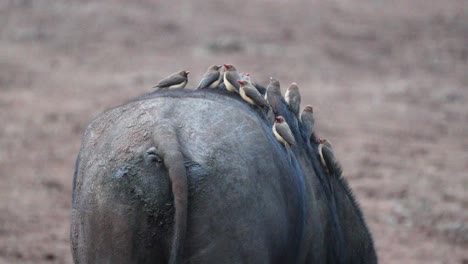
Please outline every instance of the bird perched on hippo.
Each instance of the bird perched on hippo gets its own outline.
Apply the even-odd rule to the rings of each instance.
[[[299,111],[301,103],[301,96],[297,84],[293,82],[287,90],[285,95],[285,99],[291,111],[297,116],[299,115]]]
[[[224,77],[224,84],[226,88],[229,92],[232,92],[239,93],[240,84],[237,82],[242,79],[235,66],[231,64],[224,64],[224,70],[225,68]]]
[[[279,116],[279,110],[281,103],[282,105],[282,99],[284,102],[284,99],[281,93],[280,87],[280,83],[278,79],[271,77],[270,78],[270,82],[267,87],[266,89],[265,98],[269,104],[272,108],[274,113]]]
[[[207,69],[207,70],[199,84],[197,88],[197,89],[212,88],[216,88],[220,85],[222,81],[224,76],[222,75],[225,74],[220,72],[223,71],[223,65],[214,65]]]
[[[163,79],[158,82],[159,83],[152,88],[170,88],[168,89],[175,88],[185,88],[186,85],[188,81],[188,77],[189,71],[182,70],[174,73]]]
[[[238,80],[239,86],[239,93],[242,99],[243,99],[250,104],[256,106],[263,108],[261,107],[268,107],[268,104],[264,98],[257,89],[257,88],[253,86],[249,79],[245,79],[241,80]]]

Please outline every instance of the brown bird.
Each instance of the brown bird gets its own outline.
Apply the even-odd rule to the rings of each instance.
[[[285,99],[291,111],[297,116],[299,115],[299,111],[301,102],[301,96],[297,84],[293,82],[287,90],[285,95]]]
[[[260,107],[268,107],[268,103],[266,101],[257,89],[248,81],[244,79],[245,80],[238,80],[238,82],[240,86],[239,92],[241,96],[244,100],[250,104],[255,106],[256,105]]]
[[[293,134],[284,118],[281,116],[276,116],[274,124],[272,128],[274,134],[277,140],[281,142],[288,150],[290,146],[295,146],[296,142]]]
[[[310,141],[312,135],[314,134],[314,122],[315,122],[313,114],[313,108],[311,105],[307,105],[302,111],[300,117],[301,122],[305,129],[307,137]]]
[[[220,65],[214,65],[210,67],[209,67],[203,77],[197,89],[212,88],[217,88],[223,78],[223,77],[220,73],[220,69],[224,66]]]
[[[275,114],[278,114],[278,111],[281,104],[282,96],[280,88],[280,84],[279,80],[272,77],[270,77],[270,82],[266,89],[265,98],[267,102],[268,102],[272,109]]]
[[[224,84],[227,90],[231,92],[235,92],[238,93],[239,91],[240,86],[238,82],[241,78],[237,71],[237,70],[233,65],[229,64],[224,64],[225,71],[223,81],[224,79]]]
[[[152,88],[170,88],[168,89],[175,88],[185,88],[186,85],[188,81],[188,77],[189,71],[187,71],[183,70],[172,74],[158,82],[158,84]]]
[[[331,144],[328,140],[324,139],[319,139],[318,153],[320,161],[324,169],[328,175],[333,175],[339,178],[342,174],[342,168],[340,164],[336,158],[333,152],[333,148]]]

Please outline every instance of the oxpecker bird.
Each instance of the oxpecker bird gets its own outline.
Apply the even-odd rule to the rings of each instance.
[[[292,83],[288,89],[287,90],[285,95],[285,99],[291,111],[297,116],[299,115],[299,111],[301,102],[301,96],[299,90],[299,89],[296,83]]]
[[[305,129],[307,137],[310,141],[312,135],[314,134],[314,123],[313,108],[311,105],[307,105],[302,111],[300,117],[301,122],[303,126]],[[315,138],[313,140],[315,143]]]
[[[240,86],[239,92],[242,98],[247,102],[252,105],[256,105],[260,107],[268,107],[268,103],[266,101],[260,93],[249,81],[245,80],[238,80],[238,82]]]
[[[270,82],[266,89],[265,98],[271,107],[274,113],[277,114],[282,100],[282,96],[280,88],[280,84],[279,80],[272,77],[270,77]]]
[[[163,79],[155,86],[152,88],[185,88],[186,85],[188,81],[188,77],[189,71],[187,71],[183,70],[172,74],[169,76]]]
[[[340,164],[336,158],[335,157],[333,152],[333,148],[331,144],[328,140],[324,139],[320,139],[319,141],[320,143],[318,147],[318,153],[320,161],[323,167],[327,174],[331,176],[332,175],[338,177],[340,177],[342,173],[342,169]]]
[[[220,69],[224,66],[220,65],[214,65],[210,67],[209,67],[203,77],[199,84],[197,89],[212,88],[217,88],[223,78],[223,77],[220,72]]]
[[[237,70],[233,65],[229,64],[224,64],[225,71],[223,81],[224,79],[224,84],[226,88],[229,92],[234,92],[238,93],[239,92],[239,88],[240,86],[238,82],[241,78],[237,71]]]
[[[290,160],[291,162],[291,158],[290,147],[296,145],[296,142],[293,134],[285,120],[282,116],[277,116],[276,118],[275,116],[275,121],[272,128],[273,133],[278,141],[284,145],[287,151]]]

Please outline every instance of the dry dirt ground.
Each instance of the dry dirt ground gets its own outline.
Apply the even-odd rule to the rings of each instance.
[[[252,74],[256,81],[265,84],[270,76],[279,77],[284,86],[295,80],[299,85],[305,102],[315,106],[319,134],[331,140],[344,167],[345,173],[362,207],[373,234],[381,263],[468,263],[468,0],[431,1],[411,0],[252,1],[128,1],[1,0],[0,8],[0,263],[71,263],[69,232],[72,178],[74,162],[86,124],[100,112],[151,90],[152,85],[167,74],[183,68],[192,71],[190,85],[195,85],[210,64],[229,62]]]

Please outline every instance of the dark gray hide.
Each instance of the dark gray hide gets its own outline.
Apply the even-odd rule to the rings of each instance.
[[[167,263],[171,257],[174,263],[376,263],[376,258],[372,240],[360,211],[348,190],[341,187],[342,181],[325,176],[317,158],[316,145],[311,146],[295,117],[284,104],[278,113],[285,117],[295,135],[298,145],[292,149],[294,157],[290,163],[285,149],[273,136],[270,123],[258,109],[251,107],[236,95],[217,90],[169,90],[156,92],[119,107],[109,110],[92,121],[85,132],[77,161],[73,187],[73,204],[71,234],[73,259],[75,263]],[[188,209],[178,240],[181,250],[174,253],[174,197],[165,154],[171,152],[165,148],[173,148],[181,154],[188,183]],[[150,158],[145,151],[154,145],[161,154],[161,159]],[[175,134],[170,138],[171,146],[163,142],[168,130]],[[341,190],[337,195],[331,190]]]

